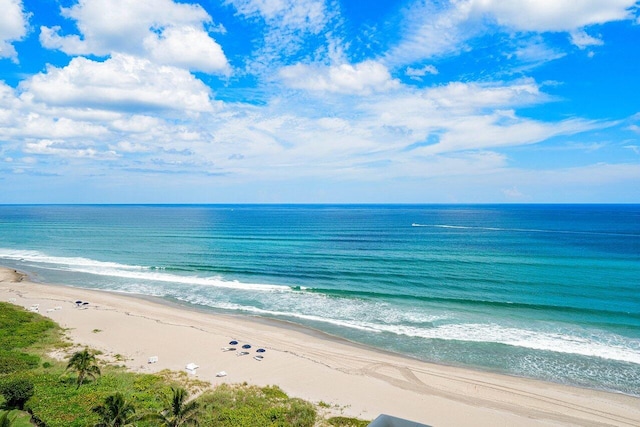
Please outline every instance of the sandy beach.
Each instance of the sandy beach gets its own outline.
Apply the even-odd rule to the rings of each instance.
[[[258,385],[277,385],[290,395],[311,401],[331,404],[333,413],[370,419],[384,413],[435,426],[557,426],[561,425],[604,426],[640,426],[640,398],[427,363],[371,349],[298,327],[253,318],[204,313],[133,296],[31,282],[21,274],[9,269],[0,269],[0,299],[27,308],[37,303],[39,313],[52,319],[68,330],[67,334],[73,342],[102,351],[104,358],[126,366],[131,370],[150,373],[166,369],[183,371],[188,363],[199,365],[195,377],[213,384],[245,382]],[[251,344],[250,355],[238,356],[235,351],[221,351],[231,340],[237,340],[240,345]],[[265,348],[264,360],[254,360],[256,348]],[[84,308],[77,308],[75,300],[90,302]],[[147,363],[151,356],[157,356],[157,363]],[[215,377],[220,370],[228,374],[223,377]]]

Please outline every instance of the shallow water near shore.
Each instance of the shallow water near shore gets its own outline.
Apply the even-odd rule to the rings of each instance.
[[[0,264],[28,272],[45,282],[155,296],[204,309],[259,316],[293,322],[357,342],[428,361],[469,367],[640,396],[640,205],[325,206],[214,206],[0,206]]]

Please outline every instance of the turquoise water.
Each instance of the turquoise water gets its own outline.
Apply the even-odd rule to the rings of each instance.
[[[322,206],[0,206],[0,264],[32,273],[41,281],[155,296],[205,309],[287,320],[365,344],[434,362],[463,366],[640,396],[640,205]]]

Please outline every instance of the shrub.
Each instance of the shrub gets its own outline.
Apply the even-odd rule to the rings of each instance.
[[[9,407],[16,407],[21,410],[24,409],[24,405],[28,399],[32,397],[34,393],[34,387],[33,382],[27,379],[15,378],[4,381],[0,386],[0,394],[2,394],[5,399],[6,403]]]
[[[201,418],[201,425],[215,425],[221,427],[264,427],[268,426],[289,427],[310,427],[316,424],[316,410],[313,405],[300,399],[290,398],[278,387],[272,386],[261,388],[254,386],[241,385],[231,386],[222,384],[212,391],[206,392],[198,399],[203,405],[205,409]]]
[[[327,419],[328,423],[332,426],[341,427],[367,427],[370,423],[370,421],[361,420],[356,418],[352,418],[340,416],[336,416],[338,417],[334,417]]]
[[[34,368],[38,366],[40,360],[38,356],[14,351],[4,351],[0,350],[0,374],[7,374]]]

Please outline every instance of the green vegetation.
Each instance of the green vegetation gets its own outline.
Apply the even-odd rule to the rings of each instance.
[[[95,427],[122,427],[133,424],[136,420],[135,415],[136,410],[133,404],[125,400],[122,394],[118,392],[113,395],[108,396],[103,403],[92,408],[92,411],[99,416],[99,422],[95,424]]]
[[[203,425],[212,425],[224,427],[247,426],[259,427],[264,426],[314,426],[316,419],[316,409],[312,404],[299,399],[290,398],[276,386],[262,387],[241,385],[233,386],[223,384],[205,393],[198,399],[206,409],[201,418]]]
[[[162,426],[171,427],[175,427],[191,425],[198,425],[199,409],[199,402],[193,400],[188,402],[189,393],[183,387],[179,387],[175,388],[172,388],[172,395],[170,405],[171,406],[158,414],[150,418],[154,419],[159,422]]]
[[[247,385],[220,385],[213,389],[209,383],[191,379],[183,373],[165,371],[152,375],[127,372],[124,368],[103,363],[97,358],[98,353],[87,348],[74,352],[65,363],[46,356],[54,350],[70,346],[61,339],[61,329],[54,323],[38,315],[9,304],[0,303],[0,427],[30,427],[34,425],[50,427],[119,426],[135,425],[139,427],[178,426],[265,427],[366,426],[366,421],[345,418],[326,419],[318,417],[316,407],[309,402],[289,397],[277,386],[259,387]],[[91,377],[96,381],[85,381]],[[24,408],[26,412],[16,409]]]
[[[345,427],[367,427],[370,422],[354,418],[344,417],[332,417],[327,420],[330,426]]]
[[[0,410],[0,427],[33,427],[30,421],[30,415],[24,412],[17,410],[6,411]]]
[[[34,393],[34,385],[30,380],[23,378],[9,378],[0,383],[0,392],[5,400],[5,405],[11,408],[16,408],[22,410],[24,409],[24,405],[28,399],[32,397]]]
[[[67,365],[67,370],[73,370],[77,372],[77,387],[79,388],[82,384],[86,376],[94,379],[101,374],[100,369],[97,365],[95,354],[89,352],[88,347],[83,350],[73,354]]]

